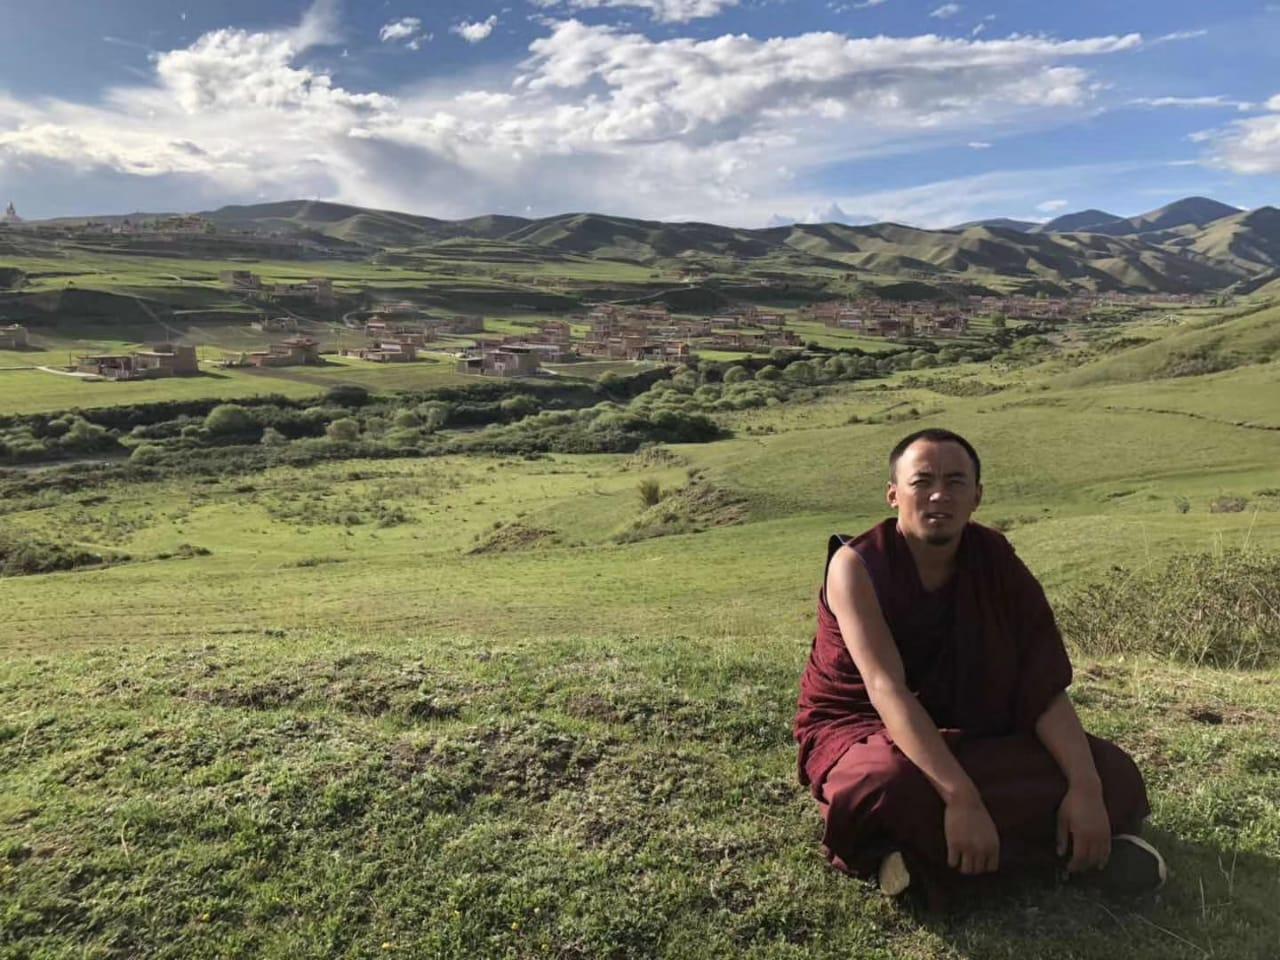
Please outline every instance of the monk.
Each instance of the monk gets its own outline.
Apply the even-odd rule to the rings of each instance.
[[[969,441],[950,431],[930,428],[905,437],[890,452],[887,503],[898,514],[856,537],[831,537],[824,584],[818,595],[818,626],[802,684],[794,731],[799,747],[799,777],[818,800],[825,824],[823,850],[836,869],[878,879],[882,891],[895,896],[914,886],[933,907],[944,905],[961,887],[990,884],[990,875],[1066,876],[1094,882],[1106,893],[1129,896],[1156,889],[1167,876],[1164,860],[1138,833],[1149,808],[1143,779],[1131,758],[1113,743],[1085,734],[1068,695],[1072,669],[1042,587],[999,532],[969,521],[982,499],[980,458]]]

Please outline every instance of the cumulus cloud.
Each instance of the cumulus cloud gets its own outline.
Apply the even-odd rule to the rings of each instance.
[[[646,11],[654,21],[669,23],[684,23],[697,19],[713,17],[725,10],[738,5],[739,0],[532,0],[535,5],[545,8],[560,6],[575,10],[606,8],[632,8]],[[885,0],[871,0],[855,6],[871,6],[885,2]]]
[[[931,11],[929,16],[933,18],[944,19],[950,18],[961,12],[962,6],[957,3],[946,3]]]
[[[1280,173],[1280,93],[1265,102],[1266,115],[1236,121],[1220,129],[1202,132],[1192,138],[1209,146],[1209,163],[1236,173],[1256,175]]]
[[[1058,40],[1034,36],[979,40],[932,36],[852,38],[831,32],[762,39],[741,35],[656,40],[615,27],[561,20],[535,41],[511,84],[463,87],[450,77],[392,94],[346,89],[306,58],[309,46],[332,41],[333,28],[310,14],[297,28],[273,31],[218,30],[156,58],[151,82],[107,91],[101,103],[21,102],[0,95],[0,183],[7,169],[90,170],[152,178],[182,176],[230,199],[316,195],[340,201],[455,216],[524,210],[592,209],[646,216],[759,224],[774,210],[839,207],[884,217],[887,211],[856,199],[806,196],[793,185],[828,164],[938,143],[981,145],[981,135],[1077,117],[1096,95],[1096,84],[1078,60],[1122,54],[1142,46],[1137,35]],[[949,206],[941,222],[955,222]]]
[[[1035,210],[1045,213],[1054,213],[1069,207],[1069,201],[1062,199],[1056,199],[1042,202],[1036,206]]]
[[[847,225],[863,225],[875,222],[873,217],[861,214],[849,214],[837,203],[833,201],[824,207],[812,207],[809,212],[800,222],[808,224],[837,223]]]
[[[491,15],[482,21],[470,22],[465,21],[452,27],[451,31],[470,43],[478,43],[488,38],[491,34],[498,21],[496,15]]]

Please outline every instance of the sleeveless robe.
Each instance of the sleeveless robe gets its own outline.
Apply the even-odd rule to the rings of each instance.
[[[1067,784],[1064,776],[1033,730],[1040,715],[1071,682],[1071,666],[1042,587],[1000,533],[972,522],[964,528],[951,581],[936,591],[926,591],[896,519],[889,518],[856,538],[832,536],[826,562],[847,542],[860,555],[903,663],[908,689],[915,694],[978,789],[1001,837],[1001,869],[1054,867],[1057,814]],[[825,579],[818,595],[818,626],[803,678],[794,730],[799,747],[799,778],[817,798],[825,821],[824,850],[835,867],[859,875],[871,875],[887,852],[900,850],[934,902],[945,897],[949,885],[970,880],[947,866],[942,801],[924,774],[894,745],[872,703],[825,598]],[[1088,737],[1114,832],[1136,832],[1149,809],[1142,779],[1131,759],[1112,743]]]

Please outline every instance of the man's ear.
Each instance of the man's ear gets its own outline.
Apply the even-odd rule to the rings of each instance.
[[[976,494],[974,506],[974,511],[981,505],[983,494],[983,488],[981,484],[976,485]]]
[[[898,506],[897,499],[897,492],[896,485],[892,480],[887,484],[886,493],[886,502],[892,509],[896,510]]]

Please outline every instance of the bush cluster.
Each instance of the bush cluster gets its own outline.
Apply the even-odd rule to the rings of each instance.
[[[1237,668],[1258,668],[1280,660],[1280,556],[1256,552],[1232,551],[1217,556],[1205,553],[1177,555],[1163,568],[1133,572],[1118,567],[1105,579],[1075,590],[1057,607],[1063,634],[1083,652],[1098,655],[1125,653],[1147,654],[1197,665]]]

